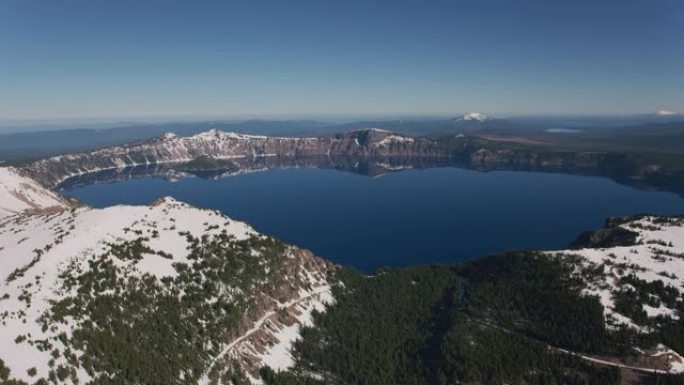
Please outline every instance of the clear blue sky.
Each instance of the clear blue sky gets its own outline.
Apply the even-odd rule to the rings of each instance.
[[[335,0],[297,1],[47,0],[1,0],[0,5],[0,119],[186,117],[362,115],[385,114],[452,114],[474,110],[498,114],[585,114],[646,112],[661,109],[684,111],[684,0],[595,0],[407,1]]]

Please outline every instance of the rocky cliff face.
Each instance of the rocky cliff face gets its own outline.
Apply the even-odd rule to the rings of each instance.
[[[575,152],[541,151],[536,152],[529,149],[522,150],[516,149],[502,149],[481,147],[467,153],[468,162],[473,168],[494,169],[504,168],[511,169],[521,169],[559,171],[567,170],[584,171],[597,171],[609,168],[618,159],[610,154],[602,152]]]
[[[53,187],[68,178],[98,171],[141,165],[188,162],[203,156],[218,159],[228,159],[270,157],[296,157],[341,155],[357,157],[398,156],[447,156],[446,149],[435,141],[425,138],[416,138],[400,135],[377,129],[368,129],[336,135],[331,137],[291,138],[243,135],[213,130],[190,137],[179,137],[171,134],[149,141],[123,146],[108,148],[86,153],[57,156],[45,159],[32,164],[25,169],[27,174],[49,187]]]
[[[198,162],[180,163],[167,163],[136,166],[117,169],[109,169],[72,177],[60,184],[60,188],[70,189],[97,183],[109,183],[139,178],[157,178],[175,181],[183,178],[196,176],[207,179],[218,179],[245,173],[259,172],[267,170],[293,168],[307,168],[330,169],[355,173],[371,177],[404,170],[452,166],[457,165],[451,158],[425,156],[415,157],[356,158],[352,157],[331,155],[332,156],[282,157],[275,156],[251,158],[235,158],[227,162],[204,162],[206,167],[195,167]]]
[[[662,187],[671,191],[684,192],[684,186],[677,184],[681,174],[674,174],[656,165],[639,163],[628,157],[604,152],[556,151],[537,146],[510,146],[481,138],[459,135],[436,138],[405,136],[378,129],[364,129],[331,136],[297,138],[244,135],[213,130],[189,137],[179,137],[171,133],[148,141],[82,153],[51,157],[33,163],[22,169],[24,175],[51,189],[70,179],[91,179],[92,174],[113,171],[119,173],[138,167],[189,164],[182,168],[170,166],[175,172],[200,171],[197,166],[206,165],[218,170],[218,164],[233,172],[255,170],[261,165],[265,167],[305,164],[309,167],[338,168],[370,175],[414,167],[436,167],[448,164],[481,170],[520,170],[557,172],[605,176],[629,185]],[[359,165],[368,167],[359,169]]]

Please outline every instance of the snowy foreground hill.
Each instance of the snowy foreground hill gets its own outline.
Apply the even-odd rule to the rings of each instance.
[[[611,221],[606,229],[584,236],[572,249],[487,257],[462,265],[389,271],[368,278],[331,264],[303,250],[255,232],[249,225],[233,220],[219,212],[196,208],[167,197],[146,206],[117,206],[96,210],[63,198],[11,168],[0,168],[0,383],[90,383],[107,384],[234,383],[384,383],[389,377],[393,383],[474,383],[537,383],[546,370],[557,378],[604,378],[606,370],[668,374],[684,373],[682,312],[684,308],[684,218],[637,217]],[[506,366],[505,346],[538,358]],[[403,373],[417,373],[413,380],[405,378]]]
[[[100,210],[84,207],[73,208],[54,194],[29,183],[30,193],[45,199],[24,198],[9,184],[23,179],[10,169],[2,169],[0,184],[4,211],[0,224],[0,356],[11,377],[31,383],[43,378],[51,382],[86,383],[91,380],[101,383],[117,383],[122,370],[137,370],[133,377],[151,383],[174,377],[206,382],[236,365],[246,372],[257,374],[262,364],[285,370],[292,363],[288,351],[300,325],[309,323],[312,310],[324,310],[323,305],[331,301],[328,278],[332,266],[307,252],[258,234],[246,224],[235,221],[217,212],[195,208],[169,198],[163,199],[149,206],[118,206]],[[50,212],[34,213],[41,202]],[[163,366],[169,373],[157,373]]]

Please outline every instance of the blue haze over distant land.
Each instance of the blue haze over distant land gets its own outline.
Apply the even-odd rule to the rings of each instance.
[[[71,119],[168,117],[313,116],[356,114],[439,114],[473,111],[516,114],[539,113],[579,114],[644,112],[660,109],[684,111],[684,2],[676,0],[480,1],[179,1],[5,0],[0,3],[0,120],[67,118]]]

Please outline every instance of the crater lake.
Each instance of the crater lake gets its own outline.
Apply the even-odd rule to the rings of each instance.
[[[313,251],[318,256],[371,273],[384,266],[396,267],[429,263],[452,263],[487,254],[525,248],[542,249],[565,248],[584,231],[601,227],[606,217],[648,213],[665,215],[684,214],[684,199],[674,193],[642,190],[600,177],[521,171],[479,171],[450,167],[413,169],[373,176],[327,169],[307,168],[274,169],[213,178],[184,174],[182,178],[151,176],[98,182],[96,178],[87,184],[64,187],[62,192],[94,207],[103,207],[120,204],[147,204],[161,197],[169,196],[196,206],[219,210],[234,219],[247,222],[260,232]]]

